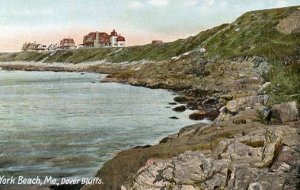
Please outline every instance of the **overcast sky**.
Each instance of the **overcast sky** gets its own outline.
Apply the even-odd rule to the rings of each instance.
[[[127,45],[147,44],[154,39],[160,39],[164,41],[170,41],[194,35],[205,29],[224,23],[231,22],[243,13],[252,10],[289,6],[300,5],[300,0],[0,0],[0,52],[7,51],[18,51],[24,42],[35,41],[48,44],[57,42],[65,37],[71,37],[75,39],[76,44],[82,43],[83,36],[92,31],[102,31],[109,32],[114,28],[125,37]]]

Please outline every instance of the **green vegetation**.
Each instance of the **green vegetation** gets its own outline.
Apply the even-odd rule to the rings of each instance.
[[[15,61],[41,61],[48,56],[48,53],[29,52],[28,52],[22,52],[18,53],[4,53],[0,54],[0,61],[4,62]]]
[[[171,58],[196,49],[202,47],[207,49],[205,56],[209,58],[220,59],[224,59],[236,57],[257,56],[267,58],[270,60],[280,60],[293,59],[300,54],[299,46],[300,42],[300,34],[283,34],[277,31],[276,27],[281,19],[285,18],[298,9],[298,7],[288,7],[284,8],[256,11],[246,13],[240,17],[234,22],[230,24],[224,24],[205,31],[201,32],[195,36],[159,45],[149,45],[120,48],[84,49],[56,51],[53,55],[49,53],[27,52],[7,54],[0,54],[0,61],[40,61],[45,59],[45,62],[66,62],[75,63],[92,61],[105,60],[115,63],[124,62],[129,62],[143,60],[150,60],[155,61],[168,60]]]
[[[207,40],[202,44],[208,49],[208,55],[211,57],[229,58],[241,56],[258,56],[267,58],[270,60],[283,60],[287,58],[299,55],[300,34],[291,34],[289,35],[283,34],[277,31],[276,27],[280,20],[283,19],[296,10],[296,7],[290,7],[286,8],[276,9],[248,12],[240,17],[234,22]]]
[[[278,63],[274,64],[273,65],[269,74],[269,80],[271,81],[271,85],[268,90],[268,92],[271,96],[271,100],[270,103],[273,104],[280,103],[288,101],[296,100],[299,104],[300,102],[300,62],[298,62],[288,66],[282,66],[284,65]]]
[[[127,61],[129,62],[143,60],[148,60],[159,61],[169,59],[173,57],[195,49],[195,48],[200,47],[200,45],[203,41],[216,33],[227,25],[222,25],[212,29],[202,32],[198,35],[186,39],[182,39],[172,42],[166,43],[159,45],[154,45],[150,44],[142,46],[137,46],[122,48],[113,48],[91,49],[64,50],[58,51],[52,55],[53,54],[47,53],[29,52],[25,52],[9,54],[0,54],[0,61],[39,61],[47,57],[49,57],[44,61],[49,63],[56,62],[64,62],[77,63],[84,62],[97,61],[106,59],[106,60],[111,62],[116,63]]]

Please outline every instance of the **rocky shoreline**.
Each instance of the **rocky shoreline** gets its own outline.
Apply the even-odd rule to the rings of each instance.
[[[202,124],[185,127],[176,134],[164,138],[156,145],[133,148],[119,153],[111,160],[105,163],[95,176],[103,180],[104,185],[86,185],[80,189],[85,190],[187,190],[243,189],[250,190],[262,189],[283,190],[300,190],[300,132],[299,109],[300,96],[299,75],[300,70],[299,47],[299,23],[300,7],[296,6],[286,8],[247,12],[231,24],[225,24],[200,33],[190,38],[158,46],[148,45],[117,50],[111,49],[103,55],[102,50],[84,51],[61,51],[51,55],[43,55],[27,52],[0,55],[1,60],[44,60],[49,63],[38,62],[22,63],[1,63],[0,68],[8,70],[86,72],[104,73],[109,75],[101,82],[117,82],[152,88],[172,89],[179,94],[171,105],[184,104],[175,107],[174,111],[194,110],[189,119],[199,120],[206,118],[213,120],[212,124]],[[56,61],[72,63],[52,63]],[[97,62],[80,62],[102,60]]]
[[[172,88],[180,81],[172,81],[168,83],[156,83],[156,74],[146,81],[142,78],[135,77],[139,71],[143,72],[161,63],[152,63],[144,64],[138,63],[116,67],[110,64],[96,63],[81,65],[66,64],[62,67],[58,65],[46,65],[34,63],[16,63],[11,65],[2,63],[1,68],[7,70],[47,71],[92,72],[104,72],[109,74],[104,82],[119,82],[154,88],[167,88],[175,90],[181,95],[174,98],[173,106],[177,103],[185,104],[174,108],[174,111],[183,111],[187,109],[196,110],[189,118],[198,120],[208,118],[216,122],[207,126],[203,124],[185,127],[179,133],[166,137],[157,145],[142,147],[137,147],[121,152],[114,158],[106,163],[98,172],[96,176],[102,178],[105,185],[86,185],[80,189],[103,189],[107,190],[120,189],[205,189],[298,189],[299,183],[300,130],[298,106],[296,102],[292,102],[273,106],[271,110],[267,108],[268,96],[262,92],[263,84],[260,79],[251,80],[257,72],[242,73],[236,68],[235,72],[241,75],[228,82],[237,86],[230,86],[235,90],[233,95],[216,88],[224,87],[220,84],[205,88],[189,84],[180,88]],[[230,64],[242,65],[244,72],[246,66],[253,69],[257,58],[245,60],[231,61]],[[129,70],[136,70],[129,78],[120,77],[121,73]],[[243,94],[243,96],[236,96],[235,92]],[[213,79],[208,80],[202,78],[211,84]],[[247,83],[247,87],[242,86]],[[79,187],[69,187],[75,189]]]
[[[197,125],[184,128],[178,133],[162,139],[158,145],[136,148],[121,152],[113,159],[105,164],[99,171],[96,176],[104,179],[104,185],[86,186],[82,189],[120,189],[124,190],[161,189],[185,189],[189,190],[210,189],[299,189],[299,134],[299,107],[295,101],[270,107],[268,103],[269,97],[266,93],[268,83],[264,83],[262,76],[268,71],[268,63],[264,58],[254,57],[234,60],[229,60],[222,62],[223,69],[218,63],[203,64],[205,68],[200,69],[202,77],[212,66],[216,71],[201,79],[207,84],[195,82],[191,78],[189,83],[180,86],[180,88],[173,88],[182,81],[174,80],[169,80],[174,73],[170,72],[165,76],[141,74],[152,70],[151,65],[142,66],[138,69],[132,68],[110,75],[105,81],[122,82],[154,88],[163,88],[168,87],[174,90],[178,90],[181,95],[175,98],[174,102],[185,103],[185,108],[181,106],[174,109],[181,111],[188,109],[196,110],[189,118],[193,119],[209,118],[215,121],[212,125]],[[171,63],[175,70],[180,70],[175,66],[188,63],[185,59],[181,61]],[[133,71],[129,77],[123,77],[122,72],[127,72]],[[161,68],[160,62],[152,66]],[[182,80],[181,72],[176,76]]]

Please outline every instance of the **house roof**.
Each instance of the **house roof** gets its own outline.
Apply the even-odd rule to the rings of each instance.
[[[88,35],[84,36],[83,43],[83,44],[87,44],[86,45],[90,43],[93,43],[94,39],[95,41],[96,39],[97,32],[90,32]],[[109,43],[109,39],[110,37],[107,33],[103,32],[100,32],[98,33],[99,43],[103,44],[104,43]],[[91,40],[93,41],[90,41]]]
[[[62,45],[62,46],[66,43],[75,43],[74,40],[75,39],[69,38],[64,38],[64,39],[60,41],[60,45]]]
[[[118,36],[117,39],[117,41],[125,41],[125,38],[122,36]]]

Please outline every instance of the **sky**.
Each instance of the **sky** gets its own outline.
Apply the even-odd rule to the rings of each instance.
[[[154,40],[172,41],[194,35],[206,29],[225,23],[229,23],[233,21],[242,14],[248,11],[288,6],[300,5],[300,0],[0,0],[0,52],[5,52],[20,51],[21,47],[24,42],[31,42],[35,41],[43,44],[57,43],[62,39],[66,37],[74,38],[76,44],[82,43],[83,36],[90,32],[99,31],[109,33],[114,29],[125,37],[127,46],[147,44]]]

